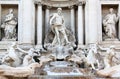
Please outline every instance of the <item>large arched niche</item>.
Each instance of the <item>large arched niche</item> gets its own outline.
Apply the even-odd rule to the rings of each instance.
[[[57,12],[57,8],[60,7],[62,8],[63,15],[65,20],[65,24],[68,29],[72,32],[76,39],[76,41],[79,41],[79,43],[83,43],[84,37],[83,39],[84,35],[83,35],[78,34],[79,30],[78,31],[78,27],[78,26],[82,26],[80,27],[79,28],[80,29],[82,29],[82,32],[81,34],[85,34],[86,33],[82,33],[84,32],[84,26],[83,28],[84,24],[83,21],[84,15],[81,14],[84,14],[84,8],[86,1],[84,0],[35,0],[35,5],[36,3],[35,7],[36,15],[37,15],[39,15],[38,11],[38,7],[42,6],[41,7],[40,12],[41,10],[43,11],[39,14],[41,14],[40,16],[42,16],[42,20],[41,24],[42,31],[41,31],[42,35],[39,35],[39,33],[36,33],[36,43],[37,45],[39,40],[42,36],[42,41],[39,42],[44,45],[44,41],[45,37],[49,31],[50,29],[49,21],[50,15]],[[40,27],[39,30],[37,29],[39,26],[37,24],[41,22],[39,20],[38,22],[38,17],[36,16],[36,32],[37,31],[41,30]],[[78,22],[78,13],[80,13],[79,18],[81,19],[79,25]],[[81,38],[79,37],[78,39],[78,36],[81,36]],[[78,12],[78,8],[80,9]]]

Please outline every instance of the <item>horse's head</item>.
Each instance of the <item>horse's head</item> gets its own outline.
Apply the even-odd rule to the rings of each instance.
[[[28,52],[29,55],[32,56],[40,56],[41,55],[39,51],[35,50],[34,48],[30,48],[30,50]]]
[[[90,44],[89,46],[89,50],[94,51],[92,52],[97,53],[97,44]]]

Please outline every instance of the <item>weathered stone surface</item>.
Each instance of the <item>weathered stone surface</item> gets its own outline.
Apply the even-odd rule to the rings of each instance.
[[[99,76],[106,77],[120,77],[120,65],[117,65],[109,68],[105,68],[107,69],[97,71],[97,73]]]
[[[27,77],[33,74],[34,74],[35,69],[36,67],[40,67],[40,64],[36,63],[33,63],[31,64],[27,67],[28,66],[24,67],[16,67],[16,68],[4,65],[0,65],[0,75],[2,76],[6,76],[19,77]]]
[[[29,76],[31,79],[42,78],[41,75],[46,74],[47,77],[48,73],[53,75],[53,71],[57,76],[57,74],[68,75],[74,74],[74,75],[78,73],[79,75],[96,76],[96,72],[100,75],[104,76],[105,78],[106,76],[113,77],[118,77],[120,74],[119,70],[120,58],[120,40],[119,42],[120,35],[119,14],[120,5],[120,1],[118,0],[87,0],[89,1],[83,0],[0,0],[0,25],[2,28],[1,23],[6,23],[11,26],[14,26],[8,22],[4,22],[4,17],[8,12],[9,8],[11,8],[15,9],[15,18],[17,18],[17,22],[18,24],[15,29],[18,33],[18,37],[17,41],[14,40],[17,43],[20,49],[19,49],[15,46],[17,45],[11,46],[12,40],[1,40],[1,34],[5,34],[4,33],[0,27],[0,31],[0,67],[0,71],[1,79],[11,78],[13,77],[17,79],[21,78],[25,79]],[[107,34],[110,38],[115,38],[113,39],[108,39],[102,40],[104,39],[102,35],[105,29],[102,26],[103,17],[109,13],[108,11],[110,7],[114,9],[115,13],[111,15],[115,16],[117,15],[119,17],[110,17],[106,19],[109,20],[107,19],[114,21],[112,26],[118,26],[114,28],[110,26],[109,31],[113,28],[111,33]],[[71,68],[71,64],[65,63],[60,63],[60,62],[64,61],[67,62],[69,61],[74,64]],[[58,62],[58,63],[50,64],[53,67],[48,67],[49,65],[45,65],[51,62]],[[7,62],[9,66],[3,65],[3,62]],[[104,22],[105,27],[107,27],[107,25],[111,25],[112,23],[108,24]],[[46,67],[46,71],[47,72],[41,71]],[[58,7],[58,11],[56,14],[55,12]],[[100,47],[104,48],[106,50],[102,50]],[[12,30],[14,29],[8,29],[7,31]],[[111,49],[112,45],[116,46],[112,48]],[[37,61],[37,64],[32,63]],[[50,78],[45,77],[48,79],[54,77],[48,77]],[[47,69],[51,68],[51,70],[47,70]],[[69,79],[69,77],[65,77],[63,78],[68,78]],[[65,66],[66,67],[61,67],[61,66]],[[2,61],[2,57],[4,61]],[[31,74],[36,73],[33,75]],[[74,65],[77,64],[77,66]],[[50,15],[53,14],[52,16]],[[64,23],[62,22],[65,21]],[[105,33],[107,32],[106,30]],[[37,76],[39,77],[34,77]],[[74,77],[77,78],[79,77]]]

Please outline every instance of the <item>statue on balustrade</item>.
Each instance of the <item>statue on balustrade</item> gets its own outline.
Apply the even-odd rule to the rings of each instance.
[[[17,36],[16,35],[16,30],[17,20],[14,15],[13,12],[15,11],[13,9],[9,9],[9,13],[5,16],[5,19],[2,25],[1,24],[1,28],[5,29],[4,30],[4,35],[5,35],[3,39],[4,40],[10,40],[8,39],[16,40]]]
[[[116,28],[116,24],[118,21],[119,17],[115,15],[117,14],[114,13],[114,9],[112,8],[109,9],[109,14],[107,14],[103,20],[104,30],[105,30],[105,34],[107,37],[108,38],[113,39],[117,38]]]
[[[62,14],[62,8],[58,8],[57,11],[57,13],[53,13],[51,17],[50,15],[50,23],[49,21],[50,25],[50,29],[51,29],[47,36],[46,37],[45,41],[45,45],[51,44],[52,46],[57,45],[65,46],[71,44],[75,43],[75,38],[72,34],[65,26],[65,22],[64,18]]]

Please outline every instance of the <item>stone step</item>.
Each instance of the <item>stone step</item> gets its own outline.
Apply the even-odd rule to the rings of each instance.
[[[32,75],[28,77],[15,77],[9,76],[3,77],[5,76],[0,76],[0,79],[120,79],[119,77],[114,77],[116,78],[112,77],[114,78],[108,78],[110,77],[107,78],[94,76],[46,76],[36,75]]]
[[[87,77],[83,76],[33,76],[35,77],[30,77],[27,79],[98,79],[94,77],[85,76]]]

